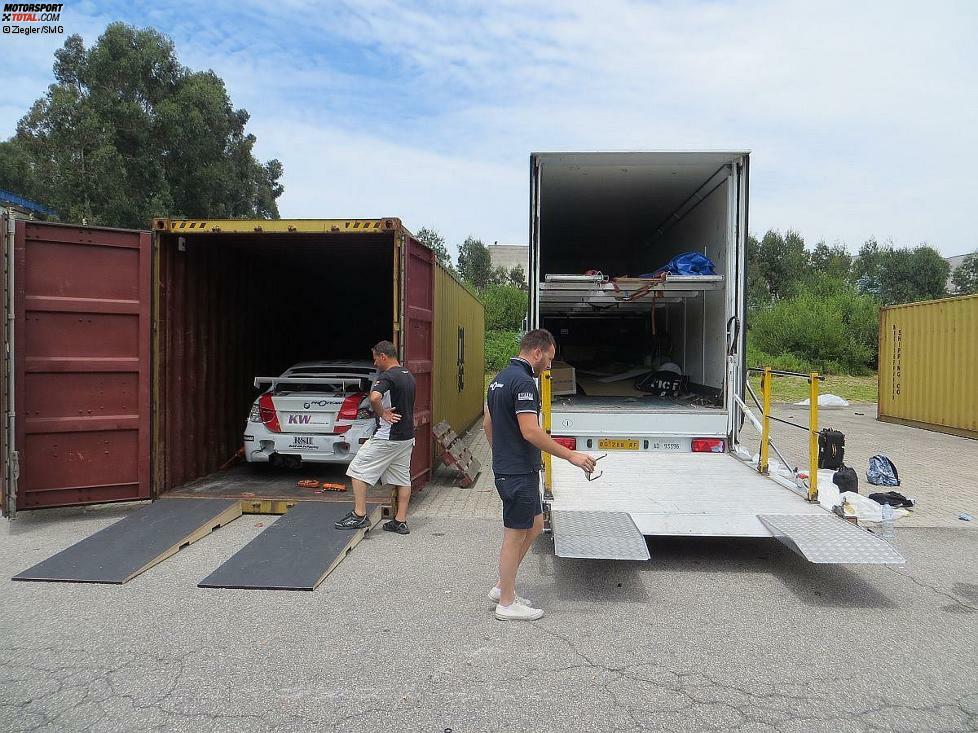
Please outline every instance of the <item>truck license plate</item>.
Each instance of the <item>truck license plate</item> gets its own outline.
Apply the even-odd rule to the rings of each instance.
[[[599,442],[599,450],[639,450],[640,446],[640,442],[637,440],[625,440],[601,439]]]

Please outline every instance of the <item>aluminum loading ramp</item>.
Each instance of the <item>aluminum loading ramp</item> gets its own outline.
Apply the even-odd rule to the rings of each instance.
[[[852,524],[826,511],[823,515],[759,515],[759,519],[768,527],[775,538],[812,563],[821,564],[905,564],[905,559],[890,543],[865,529]]]
[[[640,536],[764,537],[777,539],[814,563],[903,564],[904,558],[885,540],[851,524],[765,476],[730,454],[700,454],[639,451],[611,452],[599,465],[604,475],[588,483],[581,470],[563,461],[553,461],[553,499],[550,504],[556,555],[602,559],[622,559],[622,538],[627,536],[623,520],[616,518],[607,520],[618,531],[592,531],[583,515],[627,516]]]
[[[651,558],[645,538],[627,513],[620,512],[552,511],[550,520],[555,544],[555,553],[558,557],[627,560],[645,561]]]
[[[76,582],[122,584],[241,515],[241,501],[232,499],[162,499],[139,509],[113,524],[17,575],[12,580],[29,581]]]

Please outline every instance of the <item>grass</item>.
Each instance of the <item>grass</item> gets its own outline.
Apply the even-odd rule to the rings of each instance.
[[[827,375],[819,387],[819,394],[831,393],[839,396],[850,402],[861,403],[877,402],[878,388],[877,376],[873,374],[868,376]],[[795,377],[781,377],[775,376],[773,380],[772,402],[797,402],[809,398],[809,386],[806,380]],[[761,398],[759,375],[752,373],[750,382],[759,399]]]

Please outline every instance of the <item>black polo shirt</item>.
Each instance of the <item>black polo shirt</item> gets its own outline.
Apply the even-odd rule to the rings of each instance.
[[[509,365],[496,376],[489,386],[487,393],[487,401],[492,427],[492,442],[493,472],[498,475],[525,474],[539,472],[541,465],[541,451],[524,439],[520,430],[517,415],[521,413],[532,413],[538,417],[540,410],[540,398],[531,367],[524,359],[512,358]]]

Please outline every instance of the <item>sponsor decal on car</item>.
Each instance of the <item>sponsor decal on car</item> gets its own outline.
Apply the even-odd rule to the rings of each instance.
[[[292,448],[299,448],[309,450],[318,450],[318,446],[315,445],[313,437],[301,436],[295,436],[293,440],[292,444],[287,447]]]

